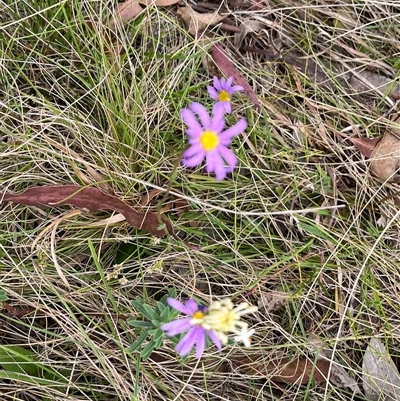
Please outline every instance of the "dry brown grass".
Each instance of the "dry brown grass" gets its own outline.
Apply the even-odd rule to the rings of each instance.
[[[258,112],[243,95],[236,98],[234,117],[246,116],[250,126],[245,136],[234,144],[241,164],[231,180],[217,183],[199,170],[178,169],[169,200],[187,199],[190,211],[179,214],[174,203],[166,215],[187,242],[198,246],[193,249],[170,237],[157,243],[148,235],[122,223],[108,225],[108,213],[65,217],[53,238],[46,228],[69,209],[36,209],[5,203],[1,204],[0,262],[1,288],[9,296],[1,315],[0,346],[20,346],[29,351],[30,365],[38,367],[41,376],[2,378],[1,397],[5,400],[324,400],[355,400],[350,391],[331,383],[300,385],[278,383],[265,367],[270,358],[316,358],[312,342],[317,336],[352,377],[360,384],[363,353],[371,335],[384,338],[395,361],[400,337],[398,320],[399,246],[397,184],[379,182],[370,172],[368,162],[343,135],[368,138],[383,135],[396,118],[395,86],[377,88],[366,79],[365,71],[396,81],[399,58],[400,7],[393,1],[292,1],[283,3],[273,0],[260,8],[250,2],[231,9],[231,18],[239,26],[257,20],[263,29],[247,35],[240,46],[257,51],[235,49],[233,38],[215,28],[215,41],[220,41],[256,91],[263,107]],[[210,80],[201,63],[208,46],[188,36],[173,8],[152,10],[119,32],[124,54],[115,66],[110,63],[105,22],[112,14],[108,2],[49,1],[38,4],[26,1],[0,5],[0,109],[1,123],[0,164],[2,191],[18,192],[33,185],[74,184],[108,188],[134,206],[150,189],[167,187],[177,153],[185,143],[178,111],[194,100],[206,101],[205,86]],[[180,298],[195,296],[207,302],[213,297],[232,296],[237,302],[244,296],[261,309],[253,321],[257,329],[253,348],[229,347],[219,354],[211,347],[202,360],[179,360],[169,340],[146,361],[128,351],[138,334],[127,322],[128,317],[141,318],[129,302],[138,295],[151,305],[171,288],[176,288]],[[271,294],[282,296],[288,302],[275,311],[264,307],[260,301]],[[243,354],[252,358],[259,372],[251,372],[233,361]],[[54,265],[58,262],[71,288],[65,288]],[[348,80],[356,75],[367,87],[349,86]],[[42,370],[55,369],[60,376],[48,377]],[[310,208],[331,208],[318,212],[301,212]],[[95,28],[87,27],[86,20],[96,22]]]

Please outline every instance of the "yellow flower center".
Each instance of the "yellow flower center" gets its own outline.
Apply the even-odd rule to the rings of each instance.
[[[218,95],[218,100],[222,102],[225,102],[230,101],[230,97],[229,93],[225,90],[222,90]]]
[[[201,134],[200,138],[200,142],[203,147],[204,151],[209,151],[213,150],[218,146],[219,142],[218,136],[215,132],[207,130],[206,130]]]
[[[195,319],[203,319],[204,317],[204,313],[201,311],[199,310],[197,311],[191,316]]]
[[[205,315],[201,310],[197,310],[197,311],[193,313],[192,318],[190,322],[191,324],[200,326],[203,323]]]

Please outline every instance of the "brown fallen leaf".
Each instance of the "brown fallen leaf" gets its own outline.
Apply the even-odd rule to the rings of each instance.
[[[30,314],[35,311],[35,308],[29,307],[24,308],[22,309],[18,309],[14,307],[9,304],[2,302],[0,308],[8,312],[7,313],[7,314],[13,317],[22,317],[27,315]]]
[[[377,138],[363,138],[351,137],[347,135],[340,131],[336,131],[338,135],[352,142],[357,149],[358,149],[361,154],[367,158],[371,157],[372,153],[381,140],[382,139],[381,137]]]
[[[251,374],[256,374],[278,382],[302,384],[307,384],[311,379],[318,383],[323,383],[327,382],[329,375],[330,363],[329,361],[321,360],[312,361],[306,358],[297,358],[290,360],[286,356],[278,360],[271,360],[268,362],[258,362],[249,356],[232,357],[232,364],[244,373]]]
[[[139,15],[143,10],[143,9],[137,0],[127,0],[124,2],[118,4],[115,10],[115,14],[111,21],[110,20],[109,26],[112,30],[116,27],[118,23],[121,24],[127,23],[131,21]]]
[[[189,210],[189,205],[187,199],[178,198],[175,200],[168,202],[160,208],[160,214],[164,213],[172,208],[176,209],[178,216],[185,212]],[[149,205],[152,200],[156,198],[160,195],[164,193],[164,191],[159,189],[152,189],[143,196],[140,202],[140,207],[137,211],[142,211],[145,206]]]
[[[56,207],[64,205],[72,205],[89,212],[93,212],[99,210],[111,209],[124,215],[128,223],[139,229],[146,231],[153,235],[163,238],[166,232],[163,229],[159,230],[159,222],[155,213],[149,212],[143,213],[139,212],[118,198],[103,192],[96,188],[88,187],[82,187],[74,185],[66,185],[64,186],[43,186],[30,188],[19,194],[0,193],[0,198],[4,201],[8,201],[29,206],[33,206],[41,208],[46,207]],[[169,234],[174,235],[174,231],[170,222],[166,219],[162,219]]]
[[[143,196],[140,202],[140,204],[141,208],[142,208],[148,205],[152,199],[163,193],[163,191],[159,189],[152,189]]]
[[[239,85],[243,87],[246,94],[255,106],[258,108],[260,107],[260,103],[257,96],[245,78],[241,76],[235,65],[233,63],[227,56],[219,43],[213,46],[211,52],[212,58],[221,71],[228,77],[233,77],[233,81],[235,85]]]
[[[232,355],[229,362],[221,364],[216,368],[215,360],[212,359],[203,361],[204,367],[207,371],[212,370],[216,372],[238,372],[277,382],[303,384],[308,384],[311,379],[317,383],[327,383],[330,366],[330,362],[320,360],[314,361],[304,358],[296,358],[292,360],[288,358],[284,357],[278,360],[272,361],[270,356],[265,351],[260,359],[260,355]],[[180,373],[182,380],[192,379],[194,377],[204,378],[204,371],[198,368],[195,361],[191,362],[186,362],[185,369],[181,369]],[[150,356],[150,359],[158,363],[163,362],[163,367],[174,368],[178,367],[178,362],[172,358],[168,358],[165,354],[161,354],[157,352],[153,352]]]
[[[175,209],[177,210],[177,214],[180,216],[186,212],[187,212],[190,210],[189,205],[189,203],[187,199],[178,198],[175,202]],[[190,221],[190,226],[192,227],[196,227],[197,225],[198,224],[194,221]]]
[[[281,292],[269,293],[264,291],[259,294],[258,305],[259,310],[269,312],[275,312],[283,307],[288,304],[290,298],[288,294]]]
[[[307,384],[311,379],[318,383],[323,383],[327,381],[329,372],[330,362],[319,360],[315,361],[311,361],[305,358],[301,358],[289,361],[289,358],[283,358],[278,362],[272,362],[267,365],[267,371],[277,371],[272,377],[273,380],[288,383]]]
[[[127,23],[131,21],[139,15],[143,11],[143,7],[139,4],[142,4],[148,6],[152,5],[157,6],[169,6],[177,3],[181,0],[127,0],[118,4],[115,10],[115,14],[109,25],[111,29],[114,29],[118,22],[123,23]]]
[[[200,32],[204,31],[208,26],[213,26],[219,23],[227,17],[219,15],[217,10],[213,13],[199,13],[194,11],[192,7],[188,6],[189,7],[182,7],[178,8],[177,13],[182,19],[187,27],[189,33],[193,36],[198,37]]]
[[[246,36],[250,33],[255,33],[264,28],[265,24],[260,21],[253,19],[250,17],[248,18],[244,18],[240,26],[240,31],[235,34],[234,37],[234,44],[235,48],[239,48],[241,45]]]
[[[350,375],[341,363],[337,359],[334,354],[333,350],[326,346],[326,344],[317,336],[311,333],[309,336],[310,343],[310,347],[313,352],[319,360],[323,360],[331,362],[329,381],[337,387],[342,388],[347,388],[351,390],[353,394],[357,394],[361,393],[361,391],[356,380],[350,376]]]
[[[377,145],[381,140],[381,138],[353,138],[349,137],[348,139],[352,142],[362,155],[363,155],[368,158],[370,158],[372,153]]]
[[[381,140],[372,151],[370,164],[372,172],[383,181],[392,182],[400,182],[400,175],[398,171],[400,167],[400,138],[387,131]]]

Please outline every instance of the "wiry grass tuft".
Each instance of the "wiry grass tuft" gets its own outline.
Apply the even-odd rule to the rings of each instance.
[[[245,135],[233,142],[240,166],[227,181],[217,182],[201,168],[189,170],[176,163],[186,140],[178,111],[198,99],[211,108],[205,89],[210,77],[202,62],[211,44],[189,36],[172,8],[149,8],[134,21],[113,31],[108,28],[115,4],[103,1],[94,2],[46,0],[16,2],[0,5],[0,164],[2,192],[20,192],[33,186],[72,184],[97,187],[135,206],[153,189],[161,189],[160,195],[143,209],[156,212],[157,204],[171,183],[170,194],[161,207],[184,242],[171,237],[159,241],[123,222],[109,223],[110,212],[74,213],[68,208],[41,209],[2,202],[0,225],[1,290],[8,296],[1,313],[1,350],[17,350],[18,364],[0,362],[1,398],[13,400],[274,400],[353,400],[350,390],[327,383],[316,385],[312,380],[306,385],[278,383],[266,367],[269,361],[283,357],[317,359],[312,343],[318,337],[353,378],[360,383],[363,352],[371,336],[383,337],[395,359],[400,336],[397,313],[400,275],[397,184],[382,183],[370,175],[367,162],[340,133],[358,137],[378,137],[391,125],[394,102],[381,91],[351,92],[333,71],[340,64],[344,73],[368,70],[395,79],[399,61],[398,31],[400,10],[394,3],[377,1],[289,2],[270,1],[267,8],[249,10],[243,6],[232,11],[236,22],[246,24],[251,17],[265,24],[262,32],[246,36],[242,45],[277,52],[283,57],[272,62],[263,54],[235,50],[230,39],[213,38],[225,45],[240,70],[256,90],[263,107],[258,112],[243,94],[234,97],[234,111],[229,124],[244,116],[250,125]],[[257,329],[251,350],[231,346],[219,353],[211,347],[202,360],[179,360],[170,339],[146,361],[141,361],[139,351],[128,352],[140,332],[128,324],[129,318],[143,319],[130,303],[137,295],[152,306],[174,287],[182,299],[193,296],[207,304],[212,297],[226,296],[259,304],[259,312],[253,321]],[[314,62],[330,77],[328,86],[280,59],[295,52],[302,63]],[[244,355],[253,359],[256,370],[245,369],[234,361]],[[268,308],[270,294],[284,300],[278,309]],[[177,165],[176,179],[169,182]]]

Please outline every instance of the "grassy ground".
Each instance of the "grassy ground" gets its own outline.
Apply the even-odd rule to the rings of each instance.
[[[217,182],[200,168],[192,170],[179,166],[164,213],[185,243],[170,237],[158,241],[124,222],[108,223],[109,212],[70,215],[71,208],[40,209],[2,202],[0,228],[0,286],[8,299],[1,313],[1,399],[8,400],[337,400],[364,399],[334,384],[309,382],[304,385],[278,383],[266,366],[266,361],[283,357],[316,359],[312,342],[317,337],[359,384],[363,353],[372,335],[382,338],[396,362],[399,356],[399,249],[398,208],[392,199],[398,184],[381,183],[370,174],[366,160],[338,132],[361,137],[378,137],[390,123],[396,105],[381,93],[351,95],[342,86],[323,87],[287,64],[267,61],[262,54],[234,51],[232,39],[219,30],[213,40],[222,43],[259,96],[263,108],[256,110],[244,94],[235,97],[232,121],[245,116],[249,124],[246,134],[233,141],[240,165],[229,180]],[[115,49],[115,39],[106,25],[112,15],[113,2],[98,2],[41,0],[0,3],[0,170],[2,191],[15,193],[37,185],[65,184],[88,185],[112,192],[135,207],[150,190],[168,187],[178,153],[187,144],[179,110],[196,100],[212,107],[205,89],[211,78],[203,63],[210,45],[189,35],[173,9],[148,8],[144,14],[115,33],[123,49],[120,56]],[[265,24],[264,30],[244,38],[247,46],[294,51],[321,64],[329,75],[329,64],[340,61],[357,71],[365,69],[394,78],[399,64],[400,9],[392,2],[336,1],[316,2],[271,0],[264,9],[250,11],[245,5],[232,12],[238,25],[253,17]],[[229,296],[238,303],[243,297],[260,308],[253,320],[257,330],[251,350],[231,346],[219,353],[211,347],[197,365],[193,357],[181,362],[168,338],[149,360],[141,361],[139,351],[128,352],[139,333],[127,323],[129,318],[142,319],[130,302],[137,297],[152,305],[174,287],[182,300],[193,295],[207,303],[212,297]],[[245,354],[257,364],[257,373],[230,362]],[[69,289],[60,281],[57,265],[68,282]],[[155,212],[157,199],[145,207]],[[271,299],[280,301],[280,307],[272,307]]]

